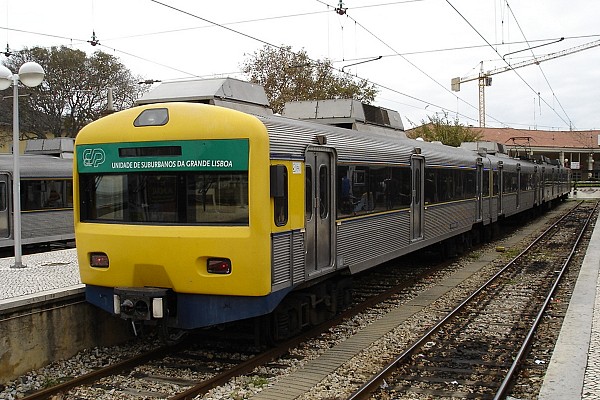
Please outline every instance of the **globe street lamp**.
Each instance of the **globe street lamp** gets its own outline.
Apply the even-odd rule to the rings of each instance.
[[[0,65],[0,90],[4,90],[13,85],[13,230],[15,261],[14,268],[20,268],[24,267],[22,263],[21,232],[21,215],[20,192],[19,146],[19,124],[18,101],[18,81],[29,87],[34,87],[39,85],[43,81],[44,75],[44,70],[40,65],[34,62],[26,62],[20,68],[18,74],[12,74],[7,67]]]

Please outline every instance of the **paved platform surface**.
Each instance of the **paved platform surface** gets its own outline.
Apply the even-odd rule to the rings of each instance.
[[[14,307],[46,300],[53,298],[70,295],[83,290],[84,285],[81,284],[75,248],[57,251],[27,255],[22,255],[22,264],[26,267],[20,268],[14,268],[14,257],[0,258],[0,311]]]

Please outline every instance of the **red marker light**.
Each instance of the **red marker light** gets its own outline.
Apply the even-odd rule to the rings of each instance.
[[[109,266],[109,260],[108,256],[104,253],[91,253],[90,256],[90,264],[92,267],[99,268],[108,268]]]
[[[228,259],[215,258],[207,259],[207,272],[215,274],[231,274],[231,261]]]

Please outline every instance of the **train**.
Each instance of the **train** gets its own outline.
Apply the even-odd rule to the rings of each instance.
[[[492,231],[497,222],[515,215],[543,209],[568,197],[571,172],[557,161],[508,156],[491,147],[472,150],[410,139],[405,135],[399,113],[352,100],[321,100],[287,104],[283,115],[272,114],[263,87],[231,78],[218,79],[165,82],[139,99],[135,107],[106,116],[84,127],[76,137],[73,184],[75,231],[80,272],[88,303],[138,325],[157,325],[174,338],[190,330],[253,319],[276,340],[285,339],[332,316],[350,302],[352,276],[403,255],[434,245],[451,248],[467,245],[475,238]]]
[[[25,246],[34,246],[47,245],[51,243],[70,243],[74,241],[73,210],[73,191],[72,174],[73,160],[56,156],[40,154],[24,154],[19,157],[21,217],[21,244]],[[14,246],[13,202],[13,154],[0,154],[0,248],[7,249]]]

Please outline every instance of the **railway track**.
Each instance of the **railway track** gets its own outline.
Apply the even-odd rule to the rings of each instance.
[[[482,398],[499,399],[509,393],[515,375],[530,346],[536,329],[553,297],[559,281],[565,272],[597,206],[581,203],[579,205],[545,231],[530,245],[470,296],[450,312],[428,331],[351,395],[348,399],[377,398]]]

